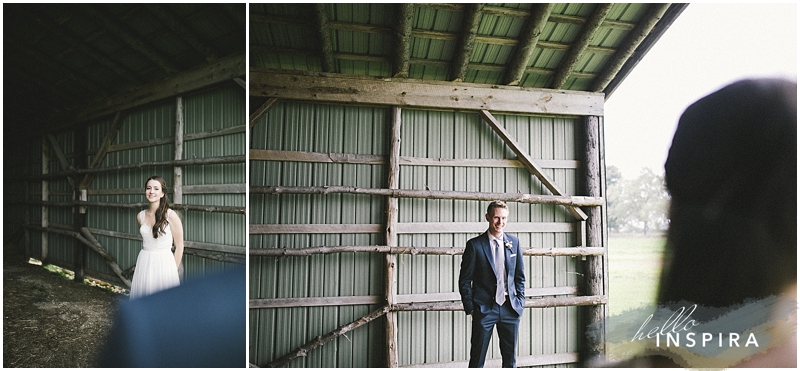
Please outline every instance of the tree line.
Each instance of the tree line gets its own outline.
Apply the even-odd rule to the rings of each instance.
[[[639,233],[644,234],[665,232],[669,223],[668,215],[669,197],[665,184],[663,175],[655,174],[650,168],[643,168],[635,179],[624,179],[621,172],[616,166],[610,166],[606,169],[607,189],[607,209],[608,225],[610,233]]]

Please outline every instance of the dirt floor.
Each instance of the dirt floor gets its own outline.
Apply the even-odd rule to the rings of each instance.
[[[30,264],[14,246],[5,244],[3,258],[3,367],[43,368],[47,367],[72,368],[93,366],[110,328],[117,303],[126,296],[85,284],[80,284],[37,265]]]

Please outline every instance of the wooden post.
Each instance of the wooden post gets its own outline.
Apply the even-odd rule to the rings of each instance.
[[[388,163],[388,189],[399,189],[399,170],[401,109],[394,106],[391,110],[391,124]],[[392,368],[398,367],[397,330],[397,321],[396,312],[390,311],[386,314],[387,356],[387,367]],[[386,299],[389,309],[395,304],[395,298],[397,294],[397,258],[396,254],[386,253]],[[398,246],[398,240],[395,227],[398,221],[398,199],[394,197],[387,197],[387,218],[385,236],[387,246]]]
[[[584,177],[587,196],[602,197],[602,190],[601,155],[600,118],[596,116],[588,116],[584,119],[585,137],[584,165],[585,170]],[[585,319],[586,330],[584,338],[586,342],[581,353],[581,362],[586,361],[593,357],[604,356],[605,352],[605,305],[586,306]],[[600,296],[605,295],[605,254],[603,255],[587,257],[585,265],[586,289],[585,295],[592,296]],[[603,206],[596,207],[587,207],[586,234],[586,243],[590,246],[604,246],[604,235]],[[591,328],[594,336],[588,336]]]
[[[75,151],[76,156],[75,160],[76,168],[81,169],[87,168],[88,164],[86,152],[87,150],[87,130],[85,126],[77,128],[74,135]],[[86,259],[88,251],[88,247],[76,240],[74,243],[74,270],[75,274],[74,281],[83,283],[85,272]],[[79,230],[87,226],[86,207],[82,206],[73,209],[73,222],[74,230]],[[75,179],[74,184],[74,199],[83,201],[87,201],[87,194],[86,189],[81,188],[81,182]]]
[[[42,174],[45,174],[49,173],[48,139],[45,135],[42,142]],[[43,264],[47,264],[48,256],[48,233],[45,231],[41,231],[41,259]],[[45,228],[49,227],[49,211],[48,206],[42,204],[41,215],[41,226]],[[49,197],[49,182],[47,179],[43,179],[41,185],[42,197],[42,201],[48,201]]]
[[[175,140],[175,149],[174,160],[178,161],[183,159],[184,123],[184,119],[183,100],[181,95],[176,98],[176,117],[175,132],[174,136]],[[174,166],[173,189],[173,196],[172,201],[176,204],[183,204],[182,170],[181,166]],[[181,282],[184,280],[184,266],[183,259],[178,270]]]
[[[23,205],[23,218],[24,226],[22,227],[23,237],[22,241],[23,245],[22,247],[24,251],[25,256],[23,257],[27,260],[32,257],[30,242],[30,235],[28,229],[25,227],[31,224],[30,216],[31,212],[30,211],[31,205]],[[23,182],[25,188],[24,191],[24,200],[28,201],[30,191],[29,190],[29,181]]]
[[[182,160],[183,148],[184,117],[183,106],[183,101],[181,96],[176,97],[176,122],[174,139],[175,137],[175,147],[174,160]],[[183,192],[182,187],[182,166],[174,166],[173,193],[172,202],[178,204],[183,204],[182,197]]]

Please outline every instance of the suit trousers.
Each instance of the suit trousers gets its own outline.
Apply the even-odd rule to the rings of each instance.
[[[488,348],[494,327],[496,326],[499,339],[499,342],[502,359],[502,367],[507,368],[516,368],[516,349],[520,316],[511,306],[510,300],[507,295],[505,303],[501,306],[495,303],[489,313],[485,314],[480,313],[476,310],[473,314],[472,325],[472,333],[469,366],[471,368],[483,368]]]

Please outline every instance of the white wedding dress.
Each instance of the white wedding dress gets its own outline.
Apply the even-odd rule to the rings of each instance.
[[[144,211],[138,214],[140,221],[140,230],[143,240],[143,247],[138,256],[130,291],[130,299],[135,299],[177,286],[180,282],[178,271],[172,251],[173,237],[169,224],[164,228],[164,233],[157,238],[153,238],[152,227],[145,224]],[[173,211],[169,208],[168,215]]]

